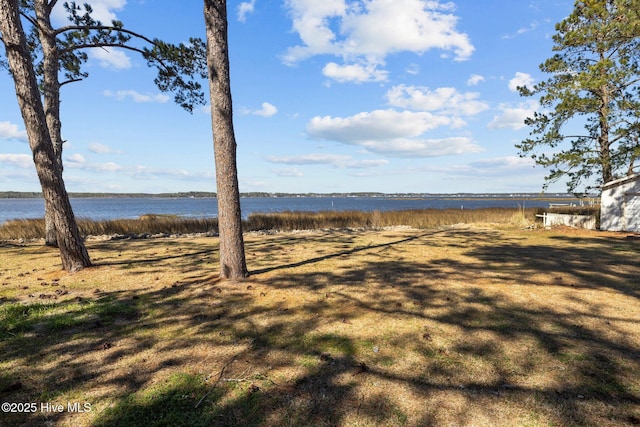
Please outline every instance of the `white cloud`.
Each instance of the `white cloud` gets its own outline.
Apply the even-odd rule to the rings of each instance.
[[[106,145],[94,142],[89,144],[88,149],[90,151],[96,154],[103,154],[122,153],[118,150],[114,150],[110,147]]]
[[[324,68],[325,75],[342,79],[341,81],[379,81],[380,75],[371,73],[378,65],[382,65],[387,55],[398,52],[407,51],[419,54],[435,49],[453,52],[456,60],[464,60],[469,58],[474,49],[467,35],[456,30],[458,18],[452,14],[454,4],[431,0],[372,0],[365,2],[338,0],[317,1],[309,0],[287,0],[285,4],[289,11],[293,24],[293,29],[299,36],[303,43],[289,48],[283,57],[284,62],[290,65],[316,55],[332,55],[340,57],[344,60],[344,65],[334,64]],[[354,73],[359,77],[363,71],[369,71],[368,80],[353,78]]]
[[[412,63],[407,67],[405,71],[409,74],[411,75],[415,75],[419,74],[420,70],[420,68],[418,64]]]
[[[370,159],[368,160],[352,160],[347,162],[345,166],[348,168],[360,169],[364,169],[373,168],[389,164],[389,161],[385,159]]]
[[[541,184],[534,184],[541,182],[543,178],[541,169],[534,167],[535,163],[532,159],[515,156],[498,157],[482,159],[464,164],[450,164],[446,165],[431,163],[422,166],[411,173],[432,173],[440,175],[448,181],[454,180],[468,183],[473,182],[478,183],[482,181],[486,182],[488,186],[482,185],[480,191],[511,192],[515,188],[519,189],[515,191],[539,191]]]
[[[360,144],[371,152],[397,157],[401,157],[412,158],[419,157],[423,158],[476,153],[483,151],[481,147],[473,143],[471,139],[466,137],[451,137],[453,138],[435,139],[414,139],[402,138],[385,141],[364,141]]]
[[[522,170],[535,167],[535,161],[530,158],[522,158],[518,156],[507,156],[505,157],[501,157],[486,159],[484,159],[469,163],[469,165],[472,169],[480,171],[487,171],[496,175],[504,174],[504,171],[517,171],[519,174]]]
[[[250,113],[252,114],[264,117],[270,117],[275,115],[278,111],[277,107],[267,102],[263,102],[261,105],[262,109],[253,111]]]
[[[294,165],[338,165],[343,164],[351,159],[351,156],[317,153],[312,154],[293,156],[267,156],[266,158],[269,162],[276,163]]]
[[[75,170],[98,174],[105,178],[111,173],[117,175],[119,178],[124,177],[140,180],[155,180],[163,178],[182,180],[186,180],[213,179],[214,174],[210,172],[197,172],[180,169],[174,169],[154,168],[142,165],[124,165],[112,162],[98,163],[87,162],[82,155],[75,154],[66,158],[66,170],[68,174]]]
[[[415,137],[441,126],[450,125],[453,120],[447,117],[434,115],[428,112],[416,112],[404,111],[400,112],[390,109],[388,110],[378,110],[360,113],[353,116],[344,118],[327,116],[323,117],[317,116],[311,119],[307,126],[307,133],[313,138],[329,140],[358,145],[363,141],[374,140],[384,140],[408,137]]]
[[[86,160],[81,154],[76,153],[66,157],[65,161],[68,163],[83,164],[87,161]]]
[[[517,33],[519,35],[536,30],[539,26],[539,23],[537,22],[533,22],[527,27],[523,27],[518,30]]]
[[[251,1],[246,1],[241,3],[238,7],[237,16],[238,21],[243,22],[247,21],[246,20],[247,15],[251,14],[254,12],[255,8],[255,4],[256,0],[249,0]]]
[[[499,106],[500,114],[494,116],[491,122],[486,126],[491,129],[506,129],[519,130],[525,127],[524,120],[529,117],[533,117],[534,113],[538,110],[539,106],[538,101],[529,101],[525,103],[521,103],[514,107],[507,104],[502,104]]]
[[[92,6],[93,12],[92,16],[97,20],[101,21],[104,24],[110,24],[112,20],[118,19],[114,12],[114,11],[118,11],[123,9],[128,1],[124,0],[90,0],[86,2]]]
[[[452,11],[451,3],[441,3],[437,1],[407,0],[373,0],[364,4],[366,11],[354,6],[343,19],[342,31],[350,35],[345,44],[347,52],[383,57],[390,53],[402,51],[411,51],[419,53],[432,49],[453,50],[458,60],[468,59],[474,49],[466,34],[458,33],[455,29],[458,18],[448,12]]]
[[[98,163],[87,162],[83,156],[79,154],[75,154],[65,158],[65,166],[66,170],[78,169],[81,170],[96,173],[123,172],[127,170],[127,167],[112,162]]]
[[[470,86],[475,86],[484,81],[485,81],[485,77],[481,75],[476,74],[472,74],[467,81],[467,85]]]
[[[477,152],[482,150],[467,137],[458,137],[442,139],[432,139],[420,137],[426,132],[441,126],[459,126],[459,119],[436,115],[426,112],[419,112],[387,110],[377,110],[372,112],[360,113],[350,117],[343,118],[326,116],[322,117],[315,117],[307,124],[307,133],[313,138],[329,140],[362,147],[371,152],[400,157],[430,157]]]
[[[37,175],[35,171],[35,168],[31,170],[25,169],[18,169],[0,168],[0,183],[4,183],[10,186],[9,188],[17,188],[15,187],[18,182],[29,185],[29,188],[38,188],[38,182]]]
[[[125,100],[127,98],[131,98],[134,102],[139,103],[149,103],[147,102],[165,103],[171,99],[167,95],[159,93],[160,94],[142,94],[134,90],[119,90],[115,92],[108,90],[103,91],[103,95],[108,97],[112,97],[119,101]]]
[[[120,165],[113,162],[109,162],[105,163],[101,163],[92,165],[94,171],[99,172],[119,172],[123,170],[123,166]]]
[[[110,68],[117,70],[127,69],[131,67],[131,60],[123,51],[111,48],[95,48],[89,50],[89,54],[92,59],[96,60],[101,67]],[[85,2],[77,2],[78,4],[89,3],[93,9],[91,16],[96,20],[105,25],[111,25],[112,21],[118,19],[115,12],[123,10],[127,3],[127,0],[90,0]],[[64,2],[57,2],[52,11],[52,20],[56,26],[64,26],[70,24],[67,17],[67,13],[63,6]],[[84,14],[84,7],[80,13]]]
[[[126,0],[89,0],[84,2],[76,2],[79,4],[89,3],[93,10],[91,16],[95,19],[106,25],[110,25],[112,21],[118,19],[114,12],[122,10],[125,6],[127,2]],[[63,6],[63,2],[57,2],[52,13],[52,18],[57,25],[66,25],[70,22],[67,19],[67,14]]]
[[[97,60],[99,65],[104,68],[109,68],[117,70],[121,70],[131,68],[131,60],[123,51],[112,48],[95,48],[90,49],[89,54],[93,59]]]
[[[283,177],[303,177],[304,175],[301,171],[296,168],[288,168],[284,169],[275,169],[271,171],[278,176]]]
[[[434,167],[433,171],[442,173],[451,179],[480,180],[490,180],[492,186],[499,185],[507,185],[507,187],[519,187],[524,188],[530,186],[531,182],[539,182],[542,178],[540,169],[534,168],[535,162],[529,158],[521,158],[517,156],[505,156],[478,160],[467,164],[451,166],[444,168]],[[531,181],[529,178],[536,177]],[[514,184],[518,182],[522,184]]]
[[[328,0],[324,1],[304,0],[288,0],[284,3],[289,10],[293,23],[293,30],[298,33],[304,45],[289,48],[284,58],[285,63],[291,64],[318,54],[334,54],[339,55],[341,51],[340,47],[334,43],[336,36],[329,26],[329,18],[344,16],[347,8],[343,0]]]
[[[343,155],[316,153],[293,156],[269,156],[265,159],[273,163],[293,165],[330,165],[335,167],[353,169],[360,169],[373,168],[385,165],[390,162],[385,159],[376,159],[354,160],[351,156]],[[281,170],[278,171],[280,176],[304,176],[296,168],[291,169]],[[282,175],[282,173],[287,173],[290,175]]]
[[[526,87],[530,89],[533,87],[535,81],[533,77],[527,73],[520,72],[516,72],[515,77],[510,80],[508,85],[509,89],[513,92],[518,92],[517,87]]]
[[[23,169],[28,169],[34,167],[33,159],[31,155],[22,154],[0,153],[0,164],[6,164],[14,166]]]
[[[268,182],[259,180],[251,179],[240,179],[239,185],[242,192],[259,191],[272,191],[271,184]]]
[[[334,62],[329,62],[323,69],[323,75],[341,83],[348,82],[359,83],[366,82],[387,81],[388,77],[388,71],[377,69],[377,64],[358,64],[340,65]]]
[[[537,22],[532,22],[529,26],[518,29],[515,34],[508,34],[503,36],[502,38],[505,39],[511,39],[521,35],[535,30],[539,27],[539,23]]]
[[[486,103],[478,100],[479,94],[474,92],[460,93],[455,88],[449,87],[438,88],[433,91],[427,87],[399,85],[392,88],[387,92],[386,97],[390,105],[397,107],[426,111],[436,111],[446,114],[469,116],[477,114],[490,108]]]
[[[14,139],[26,142],[28,141],[27,134],[25,130],[19,130],[18,125],[12,123],[8,121],[0,122],[0,139]]]

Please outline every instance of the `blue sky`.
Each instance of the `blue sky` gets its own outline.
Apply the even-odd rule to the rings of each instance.
[[[514,145],[530,134],[523,121],[539,107],[534,99],[520,97],[514,87],[533,84],[547,78],[537,68],[550,55],[555,24],[570,13],[574,3],[568,0],[459,0],[450,2],[425,0],[253,0],[228,2],[231,78],[240,188],[244,192],[354,192],[363,191],[444,193],[467,192],[541,192],[545,171],[519,156]],[[153,82],[154,74],[142,58],[129,52],[93,49],[85,66],[89,79],[63,87],[61,108],[63,125],[65,181],[69,192],[140,192],[215,191],[212,133],[209,107],[202,107],[189,114],[173,103],[171,94],[160,94]],[[105,22],[120,18],[128,28],[170,42],[185,42],[192,36],[204,38],[203,6],[201,1],[137,0],[92,0],[96,17]],[[0,191],[40,191],[10,78],[3,72],[0,77]],[[54,24],[65,24],[63,10],[56,10]],[[563,183],[552,185],[548,191],[566,191]]]

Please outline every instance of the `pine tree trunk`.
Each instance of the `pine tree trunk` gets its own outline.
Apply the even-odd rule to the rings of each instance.
[[[58,77],[59,71],[59,64],[58,49],[56,45],[56,36],[50,20],[51,10],[47,0],[35,0],[34,5],[39,31],[39,38],[41,43],[43,56],[43,95],[45,116],[57,163],[61,171],[63,170],[62,157],[62,143],[60,112],[60,85]],[[47,246],[57,247],[57,236],[54,219],[54,215],[50,207],[45,204],[45,242]]]
[[[228,50],[226,0],[204,0],[207,44],[207,61],[209,72],[212,124],[213,131],[217,190],[219,231],[220,237],[220,276],[224,278],[239,278],[248,276],[244,248],[236,158],[236,143],[233,125]]]
[[[599,118],[600,135],[598,137],[598,142],[600,151],[599,156],[601,166],[602,182],[604,184],[614,180],[611,156],[611,144],[610,139],[609,104],[611,100],[610,92],[607,85],[603,85],[601,89],[601,104],[598,112]],[[601,61],[606,60],[601,54]]]
[[[60,250],[63,268],[68,271],[77,271],[92,264],[79,232],[62,178],[62,171],[57,162],[47,124],[33,65],[23,29],[20,20],[17,0],[0,0],[0,30],[6,50],[6,55],[14,82],[19,105],[25,125],[37,173],[45,200],[45,205],[53,211],[53,218],[57,233],[57,240]]]
[[[44,215],[45,223],[45,245],[52,247],[58,247],[57,237],[57,233],[55,225],[54,214],[53,210],[45,200],[45,217]]]

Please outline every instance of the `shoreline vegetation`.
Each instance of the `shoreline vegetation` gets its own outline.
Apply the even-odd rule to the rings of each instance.
[[[408,227],[416,229],[432,229],[460,224],[473,224],[480,223],[506,226],[529,227],[536,227],[540,220],[535,216],[542,212],[542,208],[481,208],[479,209],[430,209],[387,211],[332,211],[304,212],[290,211],[274,213],[252,213],[243,222],[243,232],[279,232],[301,230],[340,229],[355,229],[372,230],[393,227]],[[135,219],[120,219],[99,221],[78,217],[78,223],[82,236],[106,239],[162,237],[184,235],[204,235],[215,236],[218,232],[217,218],[187,218],[174,215],[147,214]],[[35,240],[44,238],[45,223],[43,218],[10,220],[0,226],[0,240]],[[581,213],[597,214],[598,208],[577,208]]]

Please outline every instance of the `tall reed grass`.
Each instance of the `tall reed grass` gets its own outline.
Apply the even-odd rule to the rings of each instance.
[[[82,236],[115,236],[140,236],[162,234],[218,233],[218,222],[216,218],[187,218],[175,216],[155,215],[144,215],[136,219],[121,219],[97,221],[82,218],[77,221]],[[0,239],[8,240],[19,239],[39,239],[45,237],[45,219],[19,219],[9,221],[0,226]]]
[[[276,213],[252,213],[243,223],[244,231],[266,231],[271,230],[286,231],[310,229],[379,228],[398,226],[407,226],[424,229],[435,228],[462,223],[492,223],[516,225],[526,225],[535,222],[536,209],[488,208],[463,210],[453,209],[437,209],[365,212],[361,211],[336,211],[304,212],[292,211]],[[216,218],[187,218],[169,215],[158,215],[148,214],[135,219],[122,219],[99,221],[79,218],[78,225],[83,236],[140,236],[164,234],[218,233],[218,222]],[[39,239],[44,237],[45,224],[43,219],[21,219],[9,221],[0,226],[0,240],[26,239]]]

